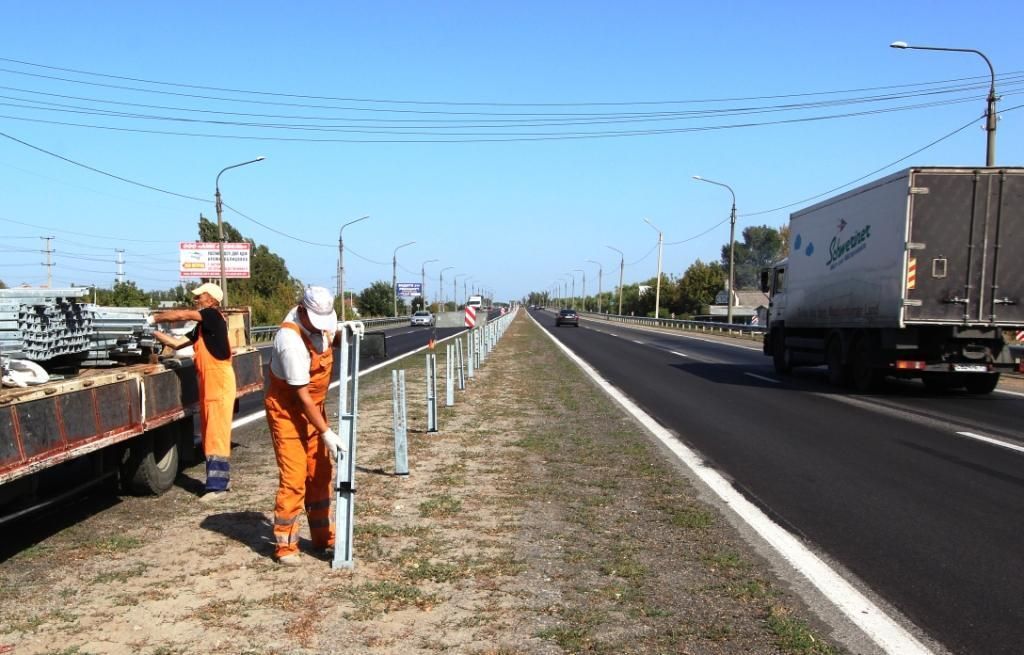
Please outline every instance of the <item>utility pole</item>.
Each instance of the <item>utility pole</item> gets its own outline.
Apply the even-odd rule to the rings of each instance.
[[[46,246],[43,252],[46,256],[46,260],[43,264],[47,269],[47,277],[46,288],[52,288],[52,270],[53,264],[51,259],[51,255],[54,251],[50,248],[50,243],[55,237],[52,236],[48,237],[39,237],[46,242]]]
[[[115,249],[117,258],[115,262],[117,266],[117,274],[116,272],[117,283],[122,284],[124,283],[124,266],[125,262],[123,258],[124,249]]]

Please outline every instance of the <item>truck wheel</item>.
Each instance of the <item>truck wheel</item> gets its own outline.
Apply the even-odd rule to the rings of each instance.
[[[172,424],[143,434],[129,442],[126,458],[121,467],[121,479],[123,491],[138,495],[161,495],[171,488],[177,476],[179,467],[178,438],[176,426]]]
[[[849,366],[842,363],[842,340],[838,337],[833,337],[828,344],[826,354],[826,360],[828,368],[828,378],[831,385],[839,387],[845,387],[849,382],[850,373]]]
[[[966,375],[964,378],[964,385],[968,393],[975,394],[987,394],[992,392],[998,384],[1000,377],[1000,373],[991,373],[987,374],[982,374]]]
[[[871,345],[867,338],[861,338],[855,344],[850,356],[850,378],[855,390],[862,393],[867,393],[875,391],[879,388],[884,377],[883,373],[872,366]]]
[[[789,374],[792,369],[789,355],[785,347],[784,333],[780,331],[774,337],[772,341],[773,347],[773,362],[775,371],[780,374]]]

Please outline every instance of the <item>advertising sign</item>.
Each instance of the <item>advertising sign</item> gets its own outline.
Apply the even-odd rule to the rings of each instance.
[[[179,272],[181,278],[217,278],[221,275],[220,264],[220,244],[213,242],[180,242],[179,261]],[[229,278],[250,278],[250,261],[251,243],[224,243],[224,277]]]
[[[410,300],[422,295],[422,283],[409,283],[397,282],[397,297]]]

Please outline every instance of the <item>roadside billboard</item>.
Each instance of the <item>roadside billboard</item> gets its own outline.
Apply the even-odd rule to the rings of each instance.
[[[213,242],[180,242],[179,257],[179,274],[181,278],[217,278],[221,275],[220,264],[220,244]],[[250,278],[250,265],[251,243],[224,243],[224,277],[229,278]]]
[[[422,284],[417,282],[415,283],[408,283],[398,282],[396,292],[398,297],[403,299],[410,300],[422,295]]]

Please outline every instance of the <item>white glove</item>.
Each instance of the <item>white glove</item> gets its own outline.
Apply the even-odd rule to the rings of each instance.
[[[333,460],[338,460],[339,452],[343,455],[348,451],[343,444],[341,438],[337,433],[330,429],[329,429],[321,434],[321,439],[327,447]]]
[[[149,314],[146,318],[146,323],[148,326],[152,326],[156,324],[155,318],[153,314]]]

